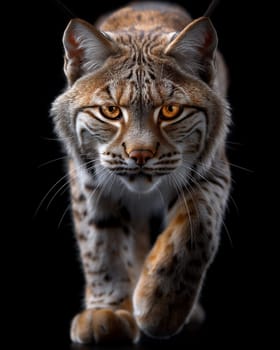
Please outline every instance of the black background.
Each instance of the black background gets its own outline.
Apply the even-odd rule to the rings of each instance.
[[[83,293],[83,282],[68,207],[69,197],[64,179],[52,188],[65,174],[60,144],[55,139],[49,114],[50,104],[64,87],[62,34],[71,17],[80,17],[92,23],[101,14],[125,4],[126,1],[100,1],[97,8],[96,1],[62,1],[74,15],[72,16],[55,0],[24,5],[17,10],[20,18],[15,20],[18,27],[18,40],[24,43],[24,47],[16,51],[15,60],[21,68],[20,82],[15,83],[24,113],[17,110],[17,127],[19,146],[15,164],[20,176],[20,192],[16,189],[17,200],[12,202],[24,219],[12,218],[12,225],[19,234],[18,246],[23,256],[16,275],[25,279],[16,289],[17,296],[25,308],[25,313],[32,318],[32,326],[28,324],[27,328],[33,337],[28,338],[29,346],[69,349],[69,326],[71,318],[80,310]],[[166,344],[178,347],[180,342],[187,348],[210,346],[251,343],[256,340],[260,342],[266,323],[265,311],[268,301],[264,291],[271,285],[270,272],[265,267],[267,251],[267,240],[270,205],[266,204],[266,193],[272,184],[267,172],[270,135],[269,123],[265,123],[273,114],[271,110],[272,96],[267,79],[271,68],[267,63],[267,53],[271,34],[265,6],[259,7],[255,4],[247,10],[240,1],[221,1],[211,18],[219,35],[219,47],[229,67],[230,79],[229,99],[232,109],[233,122],[228,141],[228,156],[232,163],[233,185],[219,252],[207,276],[202,294],[202,302],[207,311],[207,321],[203,329],[194,335],[190,334],[182,335]],[[210,2],[205,0],[176,1],[186,7],[194,18],[201,16]],[[157,343],[145,342],[142,348],[155,347]],[[20,106],[11,103],[13,109]]]

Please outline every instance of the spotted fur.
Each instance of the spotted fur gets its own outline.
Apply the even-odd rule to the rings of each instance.
[[[84,310],[73,319],[71,330],[72,341],[82,343],[117,341],[137,341],[141,331],[152,337],[168,337],[178,333],[185,323],[202,318],[202,311],[198,303],[199,295],[207,269],[213,260],[219,244],[219,234],[230,186],[230,172],[225,153],[225,143],[230,117],[226,101],[226,77],[224,63],[216,51],[217,41],[216,33],[209,19],[203,17],[193,21],[187,13],[178,6],[156,3],[137,3],[119,10],[100,20],[95,27],[80,19],[72,20],[64,32],[65,63],[64,68],[68,83],[66,90],[53,102],[52,112],[56,131],[63,141],[68,158],[68,162],[74,224],[86,281]],[[169,120],[162,115],[162,106],[180,106],[180,114]],[[102,114],[103,105],[118,113],[115,119]]]

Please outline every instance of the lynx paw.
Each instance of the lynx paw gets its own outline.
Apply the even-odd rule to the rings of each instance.
[[[166,293],[166,288],[162,287],[146,276],[146,279],[142,278],[135,291],[134,296],[134,307],[136,320],[139,327],[145,334],[151,337],[162,338],[167,338],[172,336],[179,332],[183,327],[187,312],[186,306],[188,305],[186,299],[176,295],[170,291]]]
[[[108,342],[117,341],[123,342],[127,341],[136,342],[139,336],[139,331],[135,321],[131,313],[125,310],[120,310],[114,311],[110,309],[102,309],[100,310],[88,309],[75,316],[72,322],[71,329],[71,341],[83,344]]]

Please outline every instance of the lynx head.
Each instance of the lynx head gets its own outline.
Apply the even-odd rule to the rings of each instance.
[[[57,132],[61,136],[70,155],[100,184],[106,185],[108,179],[119,182],[132,192],[149,192],[168,181],[178,184],[187,183],[192,170],[209,166],[213,156],[224,139],[226,127],[225,107],[221,97],[214,91],[215,73],[215,53],[217,45],[217,34],[208,18],[202,17],[190,23],[180,32],[166,32],[162,29],[148,30],[138,30],[100,31],[85,21],[77,19],[70,22],[64,34],[65,62],[64,69],[68,82],[68,89],[54,101],[52,112],[55,118]]]

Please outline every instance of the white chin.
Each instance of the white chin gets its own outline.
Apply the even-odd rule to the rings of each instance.
[[[141,177],[136,176],[134,177],[127,177],[121,178],[122,180],[130,191],[138,193],[148,193],[154,190],[159,181],[154,179],[155,178]]]

